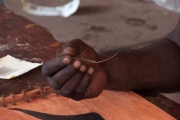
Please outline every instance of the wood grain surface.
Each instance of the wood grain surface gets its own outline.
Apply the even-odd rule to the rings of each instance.
[[[60,53],[62,48],[63,43],[57,42],[48,30],[21,16],[19,16],[15,14],[10,10],[1,6],[0,7],[0,57],[3,57],[7,55],[10,55],[16,58],[23,60],[34,62],[39,62],[36,60],[40,60],[44,62],[45,62],[57,56],[55,55],[59,53]],[[41,67],[39,67],[31,71],[16,78],[10,80],[6,80],[0,79],[0,96],[2,95],[7,96],[13,92],[15,94],[21,93],[22,89],[23,90],[27,91],[35,89],[38,86],[47,86],[46,77],[42,75],[41,71]]]
[[[35,99],[30,102],[23,102],[19,103],[16,105],[11,105],[5,108],[1,107],[0,110],[0,119],[11,120],[36,120],[37,118],[19,111],[11,110],[8,108],[19,108],[43,113],[47,113],[53,115],[67,115],[65,116],[72,115],[76,115],[94,112],[99,114],[102,117],[107,120],[175,120],[175,119],[146,100],[133,92],[123,92],[107,91],[103,91],[103,93],[98,97],[93,99],[89,99],[80,101],[75,101],[58,95],[52,94],[49,95],[45,98],[43,98]]]
[[[20,101],[15,105],[11,105],[7,104],[9,107],[2,107],[3,102],[1,99],[0,116],[0,120],[33,120],[38,119],[19,111],[8,109],[11,108],[20,108],[26,110],[28,110],[45,113],[40,117],[46,116],[46,115],[51,117],[43,120],[54,120],[53,117],[58,117],[58,114],[68,118],[68,115],[76,115],[95,112],[105,119],[110,120],[171,120],[175,119],[169,115],[158,108],[143,98],[133,92],[124,92],[104,91],[98,98],[86,100],[78,101],[74,101],[70,99],[65,98],[61,96],[57,96],[53,93],[48,95],[46,98],[30,99],[30,102]],[[34,58],[42,60],[45,62],[55,57],[56,53],[60,52],[63,44],[55,41],[54,37],[44,28],[20,16],[15,15],[12,11],[3,7],[0,7],[0,58],[8,54],[17,58],[25,60],[30,61]],[[10,100],[9,94],[15,94],[15,100],[23,99],[21,94],[22,90],[26,91],[28,96],[39,86],[47,86],[46,77],[41,74],[41,67],[39,67],[19,77],[15,78],[11,80],[0,80],[0,96],[4,95],[5,99],[5,103]],[[73,120],[73,117],[67,120]],[[31,98],[34,95],[30,95]],[[63,117],[62,120],[66,120]]]

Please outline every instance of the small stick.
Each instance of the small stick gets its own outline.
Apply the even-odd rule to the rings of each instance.
[[[12,101],[12,105],[16,105],[15,99],[15,95],[12,93],[10,94]]]
[[[72,58],[74,59],[83,61],[97,64],[97,63],[101,63],[106,61],[116,56],[118,53],[117,53],[112,56],[106,59],[99,61],[90,60],[81,58],[73,57]],[[65,55],[59,54],[58,57],[61,57]]]
[[[25,26],[26,29],[36,26],[36,24],[29,24]]]
[[[38,85],[38,89],[42,98],[46,97],[45,96],[45,89],[43,87],[39,86]]]
[[[22,92],[24,101],[29,102],[30,102],[30,101],[25,91],[23,90]]]
[[[3,94],[0,98],[2,103],[0,104],[4,107],[8,106],[6,104],[4,95]]]
[[[57,91],[58,90],[54,90],[53,88],[53,93],[57,94],[55,95],[58,96],[59,95]]]

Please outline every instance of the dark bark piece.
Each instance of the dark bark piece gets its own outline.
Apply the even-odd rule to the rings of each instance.
[[[40,119],[45,120],[104,120],[104,118],[102,118],[99,114],[95,113],[90,113],[75,115],[54,115],[43,113],[38,112],[34,111],[27,110],[16,108],[11,108],[11,110],[15,110],[20,111],[24,113]]]

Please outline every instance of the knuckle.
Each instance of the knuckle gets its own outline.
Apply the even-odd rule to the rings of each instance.
[[[54,89],[59,89],[60,86],[58,85],[56,81],[52,78],[48,77],[47,79],[50,87]]]
[[[45,63],[42,67],[42,74],[47,75],[48,75],[48,71],[49,71],[47,63],[46,65]]]
[[[66,76],[70,74],[71,74],[72,70],[68,67],[66,67],[59,73],[60,75],[58,76]]]
[[[89,79],[89,76],[84,76],[83,80],[86,81],[90,80]]]
[[[77,73],[74,78],[75,79],[80,79],[82,75],[81,73]]]
[[[64,83],[64,80],[60,79],[60,77],[55,77],[53,78],[51,83],[52,83],[54,89],[58,89],[62,87]]]
[[[56,72],[56,74],[54,74],[53,79],[53,80],[58,81],[59,79],[64,77],[65,76],[69,75],[73,72],[72,69],[71,70],[68,66],[66,67],[65,68],[61,70]]]
[[[83,81],[86,81],[84,82],[89,83],[91,79],[92,78],[88,75],[86,75],[83,77]]]
[[[61,74],[63,75],[61,76],[68,75],[69,75],[77,71],[78,69],[73,67],[73,65],[69,65],[67,66],[63,69]]]
[[[61,61],[61,58],[56,58],[54,59],[53,59],[44,63],[44,65],[42,67],[42,74],[46,75],[47,76],[52,74],[61,68],[63,65]]]
[[[68,90],[61,89],[60,92],[61,95],[65,97],[68,97],[70,95],[70,91]]]
[[[75,91],[76,94],[81,94],[85,93],[85,89],[83,88],[79,88],[75,89]]]

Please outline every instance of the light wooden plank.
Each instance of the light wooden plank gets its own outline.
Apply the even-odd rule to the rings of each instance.
[[[21,102],[14,106],[11,105],[6,108],[1,107],[0,110],[0,119],[11,120],[36,120],[36,118],[18,111],[10,110],[7,108],[18,108],[35,111],[46,113],[54,115],[75,115],[87,113],[91,112],[95,112],[101,115],[104,119],[109,120],[174,120],[176,119],[172,117],[151,103],[140,96],[133,92],[123,92],[107,91],[103,91],[103,93],[98,97],[97,98],[78,101],[76,101],[60,96],[56,96],[55,94],[51,94],[46,98],[41,98],[34,100],[30,102]]]

